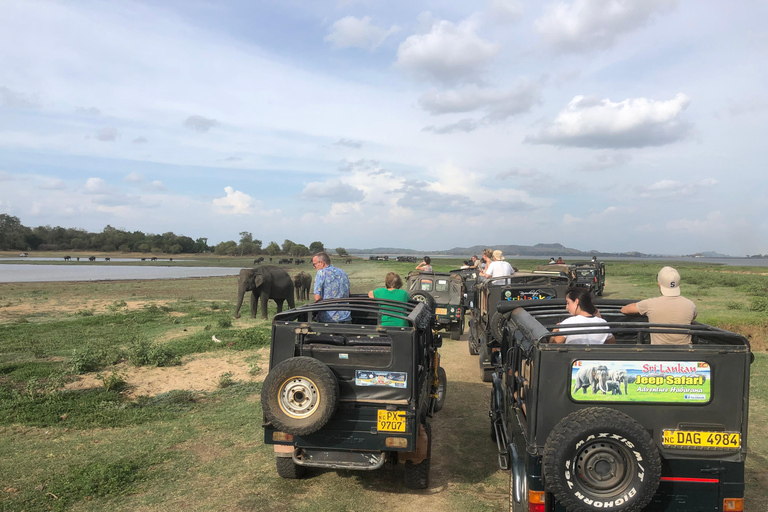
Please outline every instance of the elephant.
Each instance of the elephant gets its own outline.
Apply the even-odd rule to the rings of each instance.
[[[152,258],[151,256],[151,261],[157,261],[158,258],[153,256]]]
[[[71,260],[71,256],[67,255],[68,256],[64,256],[64,261],[69,261]]]
[[[350,264],[352,261],[352,259],[346,259],[345,262],[346,264]]]
[[[312,282],[312,276],[306,272],[302,271],[294,276],[294,286],[296,293],[296,298],[299,300],[309,300],[309,298]]]
[[[614,381],[620,384],[623,383],[624,389],[624,394],[627,394],[628,380],[628,376],[626,370],[622,369],[617,369],[611,371],[609,375],[610,380]]]
[[[91,256],[87,259],[92,262],[96,260],[96,257],[95,256]]]
[[[260,258],[256,258],[253,263],[256,264],[258,264],[264,261],[264,257],[258,257]]]
[[[577,393],[581,389],[585,394],[587,388],[591,386],[593,394],[596,394],[599,389],[603,395],[607,392],[606,383],[608,380],[608,367],[601,365],[599,366],[587,366],[583,367],[577,372],[573,389],[573,393]]]
[[[277,313],[282,311],[283,302],[287,300],[289,308],[294,308],[294,284],[288,272],[280,268],[272,266],[263,266],[255,268],[243,269],[239,272],[238,286],[238,300],[234,316],[240,319],[240,309],[246,292],[251,291],[251,318],[256,318],[256,312],[259,300],[261,298],[261,319],[267,319],[267,304],[269,299],[274,300],[277,305]]]
[[[111,261],[110,257],[105,257],[105,261]]]

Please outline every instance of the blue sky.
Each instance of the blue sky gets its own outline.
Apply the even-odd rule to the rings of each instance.
[[[380,2],[370,1],[93,1],[61,2],[5,0],[0,23],[0,212],[17,216],[26,226],[57,225],[99,231],[106,226],[155,233],[170,231],[218,243],[247,230],[263,241],[323,242],[328,247],[364,248],[382,245],[434,251],[457,246],[552,243],[588,250],[683,254],[712,250],[733,255],[768,253],[768,222],[765,135],[768,131],[768,5],[759,1],[575,0],[549,3],[517,0]]]

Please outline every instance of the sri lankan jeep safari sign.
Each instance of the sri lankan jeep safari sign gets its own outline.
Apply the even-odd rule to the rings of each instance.
[[[621,361],[599,360],[576,360],[572,365],[570,394],[572,399],[579,402],[654,402],[658,403],[699,404],[709,402],[711,390],[710,367],[706,362],[698,361]]]

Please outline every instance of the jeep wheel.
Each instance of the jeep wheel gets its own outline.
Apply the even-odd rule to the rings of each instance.
[[[506,313],[501,313],[496,311],[491,318],[490,325],[491,333],[495,341],[501,343],[503,336],[503,328],[506,322],[510,315]]]
[[[282,478],[289,479],[299,479],[303,477],[306,471],[306,467],[296,464],[291,457],[276,457],[276,466],[278,475]]]
[[[427,304],[432,312],[434,313],[435,307],[435,301],[433,297],[429,293],[421,291],[414,291],[409,294],[410,300]]]
[[[450,338],[453,340],[459,340],[461,336],[461,325],[457,322],[455,322],[451,324],[450,331]]]
[[[482,381],[485,382],[493,382],[493,377],[494,369],[492,368],[481,368],[482,372],[483,372],[482,377]]]
[[[629,512],[640,511],[649,503],[658,488],[661,471],[659,454],[652,439],[642,426],[626,414],[608,408],[592,407],[573,412],[559,422],[548,437],[543,456],[543,475],[548,489],[569,512],[593,512],[609,508],[614,511]]]
[[[415,464],[410,461],[405,461],[404,474],[405,485],[409,488],[414,489],[426,489],[429,485],[429,479],[431,456],[431,427],[428,422],[423,424],[427,437],[427,453],[426,457],[422,462]]]
[[[472,355],[478,355],[479,351],[479,345],[477,341],[471,337],[470,337],[468,341],[468,345],[469,353]]]
[[[447,380],[446,373],[443,367],[437,367],[437,378],[438,382],[436,391],[437,397],[434,408],[434,412],[439,412],[444,406],[446,398],[447,386]]]
[[[278,430],[293,435],[305,435],[315,432],[325,425],[337,408],[339,397],[339,388],[337,380],[330,368],[321,362],[310,357],[295,357],[283,361],[274,367],[268,374],[263,383],[261,397],[263,411],[268,421]]]

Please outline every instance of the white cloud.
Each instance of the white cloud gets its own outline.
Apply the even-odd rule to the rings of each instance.
[[[660,199],[690,197],[698,195],[703,190],[713,187],[718,184],[718,180],[711,178],[705,178],[696,181],[688,182],[666,179],[655,182],[648,186],[642,186],[634,185],[632,189],[639,197]]]
[[[670,100],[660,101],[643,98],[628,99],[617,103],[607,99],[599,99],[576,96],[569,104],[567,108],[561,111],[553,122],[542,130],[539,135],[526,137],[525,141],[531,143],[581,147],[604,148],[622,148],[666,145],[683,139],[690,133],[690,125],[680,119],[682,113],[688,106],[691,100],[687,95],[680,93]]]
[[[544,15],[535,21],[534,27],[549,45],[561,52],[580,52],[598,48],[603,49],[612,46],[620,35],[636,30],[647,24],[654,14],[668,11],[676,6],[678,0],[575,0],[571,2],[557,2],[549,6]]]
[[[431,132],[437,134],[447,134],[459,132],[470,132],[476,130],[480,125],[475,119],[465,118],[453,123],[441,126],[430,125],[422,128],[422,132]]]
[[[118,138],[119,134],[115,127],[105,127],[98,130],[97,131],[95,136],[97,140],[104,141],[114,141]]]
[[[631,158],[628,154],[612,152],[604,152],[597,155],[590,161],[582,165],[581,170],[584,171],[599,171],[622,166],[629,162]]]
[[[500,45],[484,40],[476,33],[477,27],[475,21],[467,20],[457,24],[442,20],[434,22],[429,33],[412,35],[405,40],[398,48],[397,66],[416,77],[444,84],[480,81],[480,74],[485,66],[500,50]]]
[[[4,86],[0,86],[0,106],[12,109],[32,109],[37,107],[37,103],[35,101],[31,100],[25,95],[16,91],[14,91]]]
[[[87,179],[84,189],[85,194],[109,194],[114,192],[114,189],[108,186],[105,181],[101,178],[92,177]]]
[[[342,138],[333,144],[337,146],[347,147],[355,149],[360,149],[363,145],[361,141],[344,138]]]
[[[486,112],[486,119],[493,121],[500,121],[512,116],[527,112],[536,104],[541,102],[541,84],[533,82],[524,82],[513,89],[485,89],[474,86],[445,91],[432,90],[422,95],[419,99],[420,106],[425,110],[434,115],[469,112],[477,110],[482,110]]]
[[[42,183],[37,187],[44,190],[65,190],[67,187],[66,183],[62,180],[57,178],[47,178],[42,181]]]
[[[134,139],[133,139],[132,143],[135,144],[143,144],[148,142],[148,141],[145,137],[141,136]]]
[[[123,179],[124,182],[129,183],[141,183],[144,181],[144,177],[142,174],[135,172],[131,172],[124,178]]]
[[[367,16],[362,18],[357,18],[353,16],[347,16],[333,23],[330,33],[325,37],[325,41],[331,43],[334,48],[360,48],[370,50],[374,50],[383,43],[385,39],[399,30],[399,26],[393,25],[388,30],[371,24],[371,18]]]
[[[190,129],[200,132],[206,132],[208,131],[219,123],[214,119],[209,119],[202,116],[196,115],[192,115],[187,118],[184,122],[184,126]]]
[[[246,215],[255,213],[256,200],[247,194],[239,191],[235,191],[230,185],[224,188],[226,196],[221,198],[217,198],[212,201],[216,213],[227,215]]]
[[[325,182],[314,182],[307,184],[303,190],[301,195],[308,200],[326,200],[334,202],[357,202],[364,199],[364,195],[363,191],[340,180],[332,180]]]
[[[507,23],[515,21],[521,18],[524,13],[524,6],[521,0],[490,0],[487,9],[491,19],[492,20],[498,23]]]
[[[720,211],[712,211],[706,215],[705,219],[680,219],[667,222],[666,225],[667,230],[675,232],[682,232],[697,235],[710,235],[714,232],[723,232],[728,229],[728,225]]]

